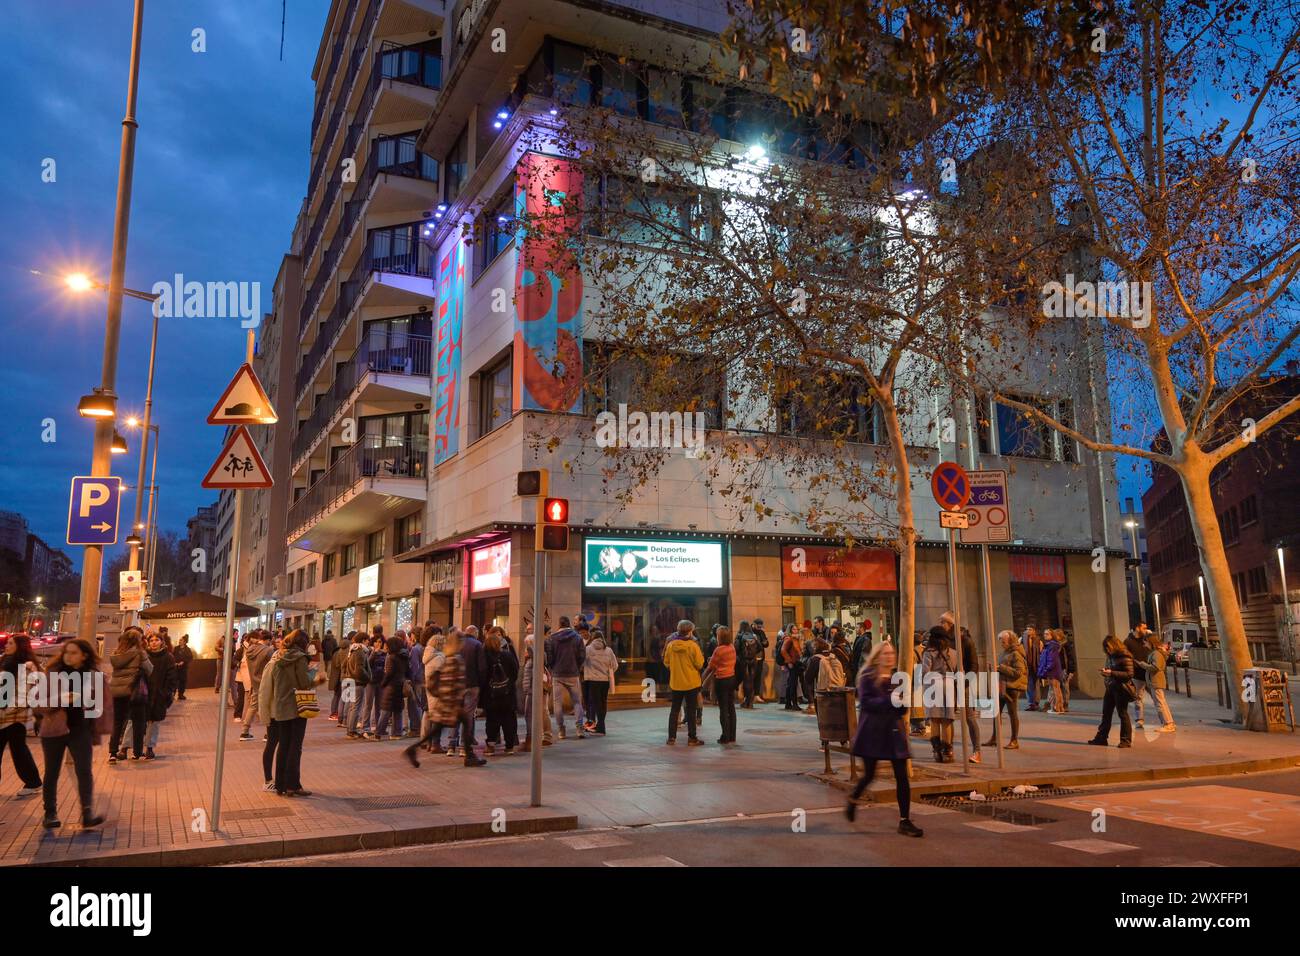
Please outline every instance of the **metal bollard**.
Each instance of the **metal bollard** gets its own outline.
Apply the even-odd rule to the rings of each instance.
[[[1184,671],[1184,675],[1186,688],[1186,696],[1191,699],[1192,693],[1190,677],[1190,668],[1186,668]]]
[[[1180,669],[1176,662],[1172,668],[1173,674],[1173,687],[1175,694],[1180,693],[1179,678],[1179,671]]]

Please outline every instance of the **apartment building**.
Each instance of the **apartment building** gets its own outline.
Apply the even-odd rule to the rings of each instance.
[[[441,86],[444,6],[435,0],[340,0],[331,6],[313,74],[317,88],[307,194],[300,219],[301,298],[297,313],[285,313],[283,348],[295,354],[294,371],[283,384],[293,428],[285,480],[288,509],[282,533],[288,550],[284,579],[275,594],[284,624],[338,632],[384,623],[390,631],[415,620],[422,567],[396,563],[395,556],[420,544],[425,501],[432,368],[433,254],[421,235],[439,203],[439,164],[415,145]]]
[[[187,547],[191,556],[197,550],[201,550],[203,557],[203,570],[196,573],[195,584],[196,590],[200,592],[214,593],[212,588],[213,574],[212,563],[216,549],[216,537],[218,504],[199,506],[194,515],[187,519]]]

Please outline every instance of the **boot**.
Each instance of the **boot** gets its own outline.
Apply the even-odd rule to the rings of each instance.
[[[923,835],[923,831],[910,821],[911,820],[906,818],[901,820],[898,826],[898,832],[902,835],[919,838]]]
[[[84,828],[92,828],[101,825],[105,820],[105,816],[95,814],[92,810],[84,809],[82,816],[82,824]]]
[[[472,749],[467,749],[464,761],[464,766],[469,767],[477,767],[486,765],[487,761],[474,755]]]
[[[947,763],[951,763],[955,762],[954,751],[953,745],[945,743],[943,746],[943,753],[944,757],[943,762]]]
[[[936,736],[931,738],[931,742],[936,764],[944,762],[943,755],[943,745],[940,738]]]

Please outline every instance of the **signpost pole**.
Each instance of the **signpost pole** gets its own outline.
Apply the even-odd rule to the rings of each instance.
[[[954,621],[954,640],[958,663],[958,678],[961,683],[961,689],[957,696],[956,719],[961,728],[962,750],[962,774],[969,774],[969,753],[968,733],[963,706],[965,702],[965,665],[963,659],[961,643],[961,616],[956,555],[956,528],[948,528],[949,543],[948,568],[950,604]]]
[[[217,727],[216,757],[210,826],[212,831],[218,831],[224,762],[224,751],[228,718],[226,710],[226,703],[229,690],[231,663],[233,651],[233,627],[236,586],[239,563],[239,533],[232,535],[231,550],[226,578],[227,584],[227,601],[222,661],[221,686]],[[243,491],[235,490],[233,528],[240,529],[242,521],[242,503]]]
[[[543,609],[547,552],[535,547],[533,622],[534,639],[533,654],[531,742],[531,807],[542,806],[542,753],[544,745],[546,723],[544,686],[545,664],[545,634]]]
[[[998,675],[997,666],[999,650],[992,605],[992,586],[991,569],[988,544],[981,544],[981,582],[984,595],[984,623],[990,646],[989,670],[990,676],[989,686],[993,687],[994,675]],[[994,696],[993,704],[995,709],[994,718],[998,769],[1004,769],[1004,760],[1003,737],[1001,729],[1001,695],[999,678],[998,683],[998,691]]]

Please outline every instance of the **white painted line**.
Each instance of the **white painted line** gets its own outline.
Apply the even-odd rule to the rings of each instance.
[[[1052,845],[1068,848],[1095,855],[1117,852],[1139,850],[1136,846],[1098,839],[1086,839],[1067,841],[1055,841]]]
[[[1037,830],[1039,827],[1019,825],[1004,821],[994,820],[968,822],[967,826],[997,833],[1010,833]]]
[[[579,835],[557,836],[555,840],[575,850],[583,850],[630,845],[632,841],[622,838],[611,833],[592,833]]]
[[[684,863],[663,855],[604,861],[604,865],[610,867],[686,867]]]

